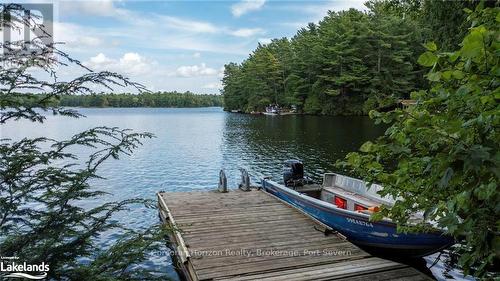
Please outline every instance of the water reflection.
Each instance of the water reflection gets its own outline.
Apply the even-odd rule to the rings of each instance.
[[[374,126],[373,122],[367,117],[288,116],[258,116],[238,114],[226,114],[225,121],[223,148],[222,152],[224,163],[233,163],[246,168],[256,178],[266,174],[280,179],[282,162],[287,159],[299,159],[303,161],[308,175],[315,179],[319,180],[324,172],[335,170],[334,163],[345,156],[348,152],[357,150],[363,142],[374,139],[384,132],[384,128],[380,126]]]
[[[284,160],[294,158],[304,161],[306,173],[318,181],[324,172],[335,171],[334,163],[345,156],[348,152],[357,150],[363,142],[374,139],[385,131],[382,126],[375,126],[368,117],[285,116],[257,116],[222,112],[220,108],[169,109],[159,108],[112,108],[98,109],[79,109],[87,118],[74,119],[57,116],[49,116],[44,124],[38,124],[26,121],[11,122],[0,127],[0,137],[17,140],[23,137],[46,137],[61,140],[66,139],[77,133],[95,126],[104,126],[126,128],[154,133],[156,138],[144,141],[144,146],[140,147],[130,156],[125,156],[118,161],[109,161],[104,163],[99,172],[107,180],[96,180],[93,184],[94,188],[111,193],[96,202],[84,202],[90,205],[110,201],[118,201],[137,197],[155,200],[155,193],[161,190],[171,191],[207,190],[216,188],[219,169],[226,169],[229,187],[236,187],[240,175],[239,168],[246,168],[252,176],[254,183],[265,174],[281,180],[281,165]],[[159,222],[156,210],[146,209],[142,206],[134,206],[131,210],[120,214],[115,218],[136,229],[145,228]],[[170,256],[158,255],[150,259],[147,265],[163,271],[170,260]],[[107,233],[101,237],[103,248],[119,238],[119,233]],[[174,267],[168,266],[168,271],[175,280]],[[82,150],[74,153],[83,157],[86,153]],[[440,264],[432,269],[438,271]]]

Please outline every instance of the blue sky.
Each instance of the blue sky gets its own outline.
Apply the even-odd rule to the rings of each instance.
[[[316,22],[326,15],[328,10],[341,10],[351,8],[364,9],[363,0],[339,1],[287,1],[256,0],[252,1],[55,1],[56,16],[54,28],[54,40],[66,42],[61,48],[94,70],[110,70],[124,74],[154,91],[191,91],[197,93],[219,93],[221,73],[224,64],[231,62],[242,62],[259,42],[266,43],[272,38],[289,37],[293,36],[298,28],[304,26],[309,22]],[[64,71],[62,78],[70,77],[78,71],[69,69]]]

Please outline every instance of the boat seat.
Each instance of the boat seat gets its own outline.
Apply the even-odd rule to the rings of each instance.
[[[338,187],[324,187],[323,190],[324,190],[331,193],[336,194],[344,198],[344,199],[351,200],[362,205],[369,207],[382,205],[383,203],[365,197]]]
[[[291,188],[298,192],[303,192],[318,191],[322,190],[322,186],[321,185],[313,184],[307,184],[303,186],[293,187]]]
[[[384,202],[377,201],[346,190],[339,187],[323,187],[323,190],[332,194],[336,194],[349,201],[369,207],[380,206],[384,204]],[[410,216],[409,222],[414,223],[419,223],[424,221],[423,213],[415,213]],[[358,212],[369,215],[373,214],[373,212],[369,210],[359,210]]]

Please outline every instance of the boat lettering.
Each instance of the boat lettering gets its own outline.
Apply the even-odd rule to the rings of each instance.
[[[351,218],[346,218],[348,222],[356,224],[365,226],[369,227],[373,227],[373,224],[372,223],[359,220]]]

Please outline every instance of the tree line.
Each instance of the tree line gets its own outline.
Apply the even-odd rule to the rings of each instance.
[[[139,94],[121,93],[119,94],[109,93],[74,95],[63,95],[51,98],[51,106],[83,107],[203,107],[222,106],[222,97],[219,95],[209,95],[195,94],[189,91],[184,93],[174,92],[158,92],[152,93],[144,92]],[[39,99],[43,99],[44,95],[19,95],[19,104],[26,105],[36,104]]]
[[[227,110],[239,109],[247,112],[254,111],[262,111],[268,104],[278,104],[283,107],[295,107],[301,112],[310,114],[353,115],[367,114],[370,110],[392,106],[400,99],[408,99],[411,92],[427,87],[428,83],[423,75],[426,71],[417,62],[417,58],[424,50],[423,43],[435,40],[445,51],[456,47],[465,33],[464,22],[467,16],[463,9],[475,7],[474,1],[454,1],[406,0],[384,1],[372,0],[365,3],[369,11],[360,11],[353,9],[337,12],[330,11],[318,24],[311,23],[307,26],[298,30],[292,38],[273,39],[270,44],[261,44],[241,63],[230,63],[224,66],[223,89],[224,105]]]

